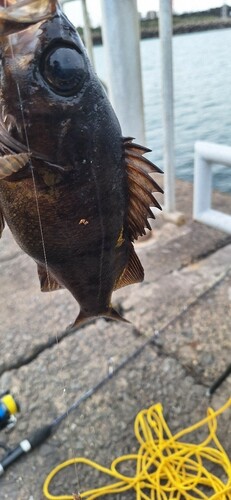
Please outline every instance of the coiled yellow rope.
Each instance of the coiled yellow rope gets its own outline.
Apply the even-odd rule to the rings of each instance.
[[[202,499],[219,500],[231,500],[231,463],[216,434],[217,426],[216,417],[231,406],[231,397],[226,404],[216,412],[208,408],[207,417],[194,425],[173,435],[164,419],[161,404],[157,404],[139,413],[136,418],[134,426],[135,434],[140,445],[138,453],[119,457],[113,461],[109,469],[85,458],[75,458],[67,461],[54,468],[45,480],[43,491],[46,498],[50,500],[74,500],[74,495],[63,495],[55,496],[49,493],[50,482],[59,471],[72,464],[82,463],[94,468],[117,481],[110,484],[81,493],[81,498],[92,500],[107,494],[120,493],[130,490],[135,490],[137,500],[198,500]],[[183,437],[208,424],[209,436],[199,444],[193,444],[181,441]],[[136,464],[136,473],[134,477],[130,477],[118,472],[121,464],[133,460]],[[209,464],[223,469],[222,474],[227,477],[223,481],[206,468]]]

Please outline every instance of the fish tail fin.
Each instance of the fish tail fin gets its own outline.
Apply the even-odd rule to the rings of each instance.
[[[108,311],[94,315],[87,314],[81,310],[80,311],[74,323],[69,327],[67,329],[68,332],[73,332],[79,328],[80,328],[85,325],[100,317],[104,317],[106,319],[111,319],[111,320],[124,322],[128,324],[130,324],[130,322],[121,316],[115,309],[111,307]]]
[[[124,322],[130,324],[130,321],[129,321],[120,315],[115,309],[111,307],[111,308],[107,313],[102,315],[104,317],[111,320]]]

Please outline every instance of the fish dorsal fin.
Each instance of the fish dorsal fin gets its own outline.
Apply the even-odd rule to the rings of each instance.
[[[41,291],[44,292],[54,291],[59,290],[63,288],[50,273],[51,272],[48,273],[44,266],[39,264],[37,266],[40,283]]]
[[[19,153],[17,154],[13,154],[2,156],[0,158],[0,180],[4,179],[19,171],[27,165],[30,159],[30,155],[27,153]]]
[[[131,244],[130,253],[128,263],[118,280],[114,288],[114,290],[116,290],[122,287],[132,284],[142,282],[144,278],[144,271],[139,259],[134,249],[133,244]]]
[[[4,218],[0,207],[0,238],[1,238],[3,230],[4,230],[5,224]]]
[[[132,142],[132,138],[124,138],[124,148],[125,162],[128,180],[128,193],[129,197],[128,216],[128,225],[131,241],[145,234],[145,228],[151,229],[148,218],[155,218],[153,213],[150,208],[152,206],[158,207],[161,211],[161,207],[152,193],[156,191],[162,193],[164,193],[162,189],[149,174],[154,172],[163,173],[159,168],[142,155],[150,151],[149,149]]]

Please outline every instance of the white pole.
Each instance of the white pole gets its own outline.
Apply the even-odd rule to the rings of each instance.
[[[87,5],[86,0],[81,0],[83,14],[84,26],[83,30],[84,36],[84,40],[89,57],[93,66],[94,66],[93,44],[92,41],[91,27]]]
[[[103,41],[105,46],[107,67],[108,71],[109,95],[114,108],[121,124],[123,136],[134,136],[138,142],[145,143],[143,101],[139,36],[139,26],[137,6],[136,0],[101,0],[102,10],[102,25]]]
[[[162,99],[163,117],[164,139],[164,190],[165,192],[164,205],[166,213],[175,212],[175,179],[174,156],[174,124],[173,101],[173,75],[172,52],[172,0],[160,0],[159,21],[160,40],[161,52],[162,82]]]

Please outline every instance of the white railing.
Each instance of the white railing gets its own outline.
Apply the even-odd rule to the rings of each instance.
[[[201,141],[196,141],[195,146],[194,175],[194,189],[193,212],[193,218],[198,221],[231,234],[231,216],[220,211],[215,210],[211,208],[212,198],[212,166],[215,164],[231,167],[231,147],[213,143]]]
[[[103,43],[105,48],[106,64],[108,75],[107,81],[109,93],[109,97],[115,110],[121,125],[123,136],[135,137],[137,142],[145,145],[145,136],[144,115],[140,49],[139,38],[139,26],[136,0],[128,0],[124,1],[112,0],[101,0],[102,16],[102,27]]]

